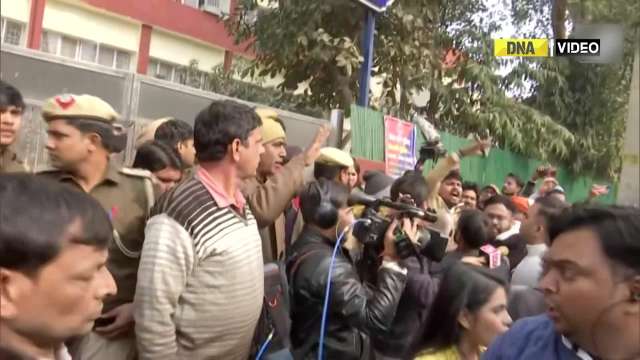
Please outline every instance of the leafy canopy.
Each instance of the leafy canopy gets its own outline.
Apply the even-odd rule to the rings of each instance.
[[[484,2],[475,0],[399,0],[385,13],[378,16],[375,44],[374,75],[382,89],[380,97],[372,99],[372,107],[408,120],[413,110],[423,114],[438,128],[461,136],[488,131],[500,146],[529,157],[568,164],[575,172],[589,172],[601,176],[614,176],[619,168],[619,157],[629,85],[632,32],[628,31],[627,56],[622,64],[604,65],[580,64],[566,59],[550,58],[535,60],[506,60],[493,57],[491,36],[510,18],[516,23],[528,22],[524,36],[543,35],[550,38],[553,31],[566,31],[572,20],[571,5],[561,0],[502,0],[503,7],[488,8]],[[301,105],[325,110],[338,107],[348,111],[355,98],[358,86],[358,73],[362,60],[360,46],[364,17],[364,8],[355,1],[337,0],[314,1],[302,0],[239,0],[237,12],[226,22],[238,43],[248,42],[256,54],[255,61],[242,72],[247,76],[281,76],[280,91],[285,94],[302,88]],[[618,22],[637,27],[639,6],[636,0],[609,1],[583,0],[580,16],[594,22]],[[418,93],[427,98],[425,102],[415,105]],[[504,76],[499,74],[505,67],[511,70]]]

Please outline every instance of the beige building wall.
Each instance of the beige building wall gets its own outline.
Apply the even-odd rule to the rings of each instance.
[[[140,35],[140,24],[133,21],[126,20],[106,13],[95,11],[77,2],[70,3],[63,1],[47,0],[43,22],[43,30],[50,30],[77,38],[90,40],[135,53],[137,54]]]
[[[194,59],[198,60],[200,69],[204,71],[210,71],[212,67],[219,65],[224,63],[224,49],[201,43],[195,40],[180,36],[163,30],[158,28],[154,28],[152,33],[150,45],[150,57],[181,65],[188,65],[190,60]]]
[[[0,12],[1,16],[15,20],[25,23],[29,23],[30,4],[30,0],[4,0],[0,2]]]

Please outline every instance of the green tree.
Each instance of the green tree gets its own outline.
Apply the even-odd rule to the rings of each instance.
[[[532,108],[547,114],[574,134],[574,143],[569,149],[568,158],[572,160],[568,165],[575,171],[592,173],[598,176],[615,178],[620,168],[620,156],[623,143],[624,125],[627,114],[628,97],[630,86],[634,46],[639,46],[640,3],[634,0],[607,1],[593,0],[585,0],[578,2],[569,2],[563,1],[553,2],[553,18],[542,18],[543,24],[539,30],[552,30],[555,37],[565,37],[570,31],[573,23],[614,23],[623,24],[625,31],[625,43],[623,59],[618,63],[602,65],[581,63],[567,58],[545,58],[535,61],[520,61],[504,81],[513,83],[514,79],[531,83],[533,90],[532,95],[522,98],[523,102]],[[533,12],[524,10],[522,17],[534,16]],[[545,36],[549,33],[539,32],[532,35]]]
[[[235,62],[229,71],[225,71],[224,67],[220,65],[214,67],[208,72],[200,69],[198,60],[190,60],[190,64],[179,70],[186,76],[183,84],[197,88],[203,88],[208,91],[251,102],[303,114],[314,117],[323,117],[323,109],[310,107],[301,96],[293,94],[292,92],[284,92],[273,87],[266,86],[256,78],[251,82],[241,80],[245,71],[248,66],[247,63],[241,60]]]
[[[567,78],[562,63],[552,59],[537,61],[501,60],[492,55],[491,36],[510,15],[517,21],[526,20],[534,25],[529,35],[543,33],[550,37],[552,31],[566,32],[567,9],[572,5],[562,1],[540,0],[510,1],[511,7],[506,9],[489,9],[481,0],[405,0],[396,2],[386,13],[378,16],[375,46],[374,75],[383,81],[383,93],[372,105],[385,112],[407,119],[414,110],[425,115],[438,128],[460,136],[488,131],[499,146],[531,157],[570,164],[575,171],[589,170],[612,175],[616,166],[605,167],[616,155],[614,146],[605,151],[595,145],[614,139],[620,143],[621,131],[610,121],[604,122],[584,111],[588,121],[572,124],[570,108],[578,94],[578,80],[595,76],[593,72],[583,78],[578,72],[574,78]],[[364,16],[363,7],[355,1],[329,0],[320,2],[303,0],[269,1],[271,8],[261,8],[256,0],[239,0],[237,16],[231,17],[226,24],[239,43],[248,42],[257,55],[254,63],[243,74],[251,76],[282,76],[284,80],[278,87],[284,92],[305,88],[302,100],[308,105],[325,109],[338,107],[348,111],[358,89],[358,71],[362,60],[359,48]],[[601,113],[613,113],[605,106],[608,88],[598,91],[595,85],[592,92],[580,95],[586,104],[598,95]],[[422,109],[412,106],[411,96],[420,92],[428,94],[428,101]],[[591,136],[582,136],[588,128],[575,129],[600,121],[601,125]],[[498,70],[510,62],[516,65],[506,78],[497,74]],[[575,87],[554,94],[553,89],[558,84]],[[615,77],[610,82],[623,90],[624,84]],[[609,130],[611,135],[601,135]]]

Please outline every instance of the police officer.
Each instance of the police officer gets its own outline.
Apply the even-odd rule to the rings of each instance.
[[[348,152],[337,148],[329,147],[325,147],[320,150],[320,155],[316,160],[314,164],[314,177],[317,181],[322,178],[335,181],[349,187],[349,168],[354,167],[354,160]]]
[[[24,172],[28,171],[27,167],[18,157],[11,147],[17,141],[17,137],[22,121],[22,116],[25,106],[21,93],[13,86],[5,82],[0,80],[0,173],[19,172]]]
[[[136,284],[140,253],[144,237],[144,226],[154,199],[154,188],[148,171],[123,168],[110,161],[110,154],[121,152],[126,147],[126,136],[116,122],[120,117],[109,104],[94,95],[58,95],[47,100],[42,109],[42,116],[48,126],[48,139],[46,147],[54,169],[40,174],[91,194],[108,213],[114,227],[114,240],[110,246],[107,266],[113,275],[118,288],[117,295],[106,299],[102,316],[96,320],[96,325],[90,334],[74,342],[70,349],[74,359],[132,359],[136,357],[132,305]]]
[[[315,180],[325,179],[339,183],[349,188],[349,168],[354,166],[354,161],[349,153],[340,149],[332,147],[323,147],[320,152],[314,163],[313,176]],[[299,213],[294,225],[292,232],[292,241],[296,241],[299,236],[302,232],[304,224],[301,213]],[[346,247],[351,249],[357,245],[355,239],[349,234],[344,243]]]

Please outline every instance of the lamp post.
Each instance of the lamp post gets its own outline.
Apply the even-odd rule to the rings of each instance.
[[[366,6],[365,11],[365,24],[362,39],[362,51],[364,60],[360,71],[359,94],[357,101],[358,106],[368,107],[368,99],[370,84],[370,78],[373,61],[373,45],[375,30],[375,20],[376,14],[384,12],[393,2],[395,0],[356,0]]]

